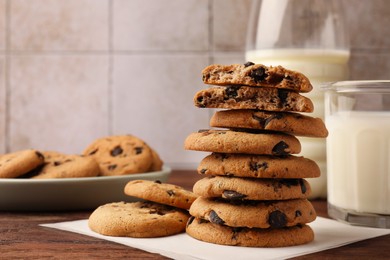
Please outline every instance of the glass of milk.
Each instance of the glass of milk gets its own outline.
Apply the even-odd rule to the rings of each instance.
[[[314,102],[314,113],[307,115],[324,119],[324,93],[320,89],[319,85],[324,82],[348,80],[348,62],[350,55],[348,34],[345,27],[342,2],[338,0],[265,0],[259,1],[253,0],[248,28],[246,52],[246,60],[266,65],[280,65],[288,69],[298,71],[306,75],[310,80],[314,88],[312,92],[303,94]],[[301,155],[314,160],[321,169],[321,177],[306,180],[311,184],[312,192],[311,198],[326,198],[327,194],[326,181],[326,141],[322,138],[307,138],[299,137],[302,147]]]
[[[333,83],[325,87],[325,121],[329,134],[327,138],[328,200],[328,214],[333,218],[353,224],[384,228],[390,228],[390,81],[342,81]]]

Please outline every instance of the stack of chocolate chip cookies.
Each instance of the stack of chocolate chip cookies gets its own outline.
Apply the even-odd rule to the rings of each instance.
[[[326,137],[328,133],[322,120],[301,114],[311,112],[314,108],[311,100],[299,94],[311,91],[312,87],[309,80],[301,73],[288,70],[280,66],[270,67],[249,62],[242,65],[210,65],[202,71],[204,83],[214,86],[196,93],[194,100],[196,107],[224,109],[216,111],[210,121],[211,130],[203,130],[189,135],[185,141],[185,149],[212,152],[199,163],[198,173],[208,176],[196,182],[193,188],[194,193],[199,196],[190,207],[191,218],[187,224],[186,230],[189,235],[197,239],[215,244],[259,247],[274,247],[298,245],[310,242],[314,239],[314,233],[307,224],[316,219],[316,213],[312,205],[307,199],[311,191],[309,183],[303,178],[320,177],[320,169],[313,160],[292,154],[300,154],[301,144],[295,136]]]

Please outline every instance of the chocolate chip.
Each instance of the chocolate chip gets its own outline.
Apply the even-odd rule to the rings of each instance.
[[[224,220],[221,219],[214,210],[211,210],[209,215],[210,221],[211,222],[216,224],[220,224],[221,225],[225,223]]]
[[[199,104],[203,104],[204,97],[202,96],[198,96],[200,97],[196,97],[198,98],[196,99]]]
[[[154,182],[159,184],[163,184],[162,183],[160,180],[155,180]]]
[[[109,169],[107,170],[113,170],[118,166],[114,164],[113,165],[109,165],[107,168]]]
[[[256,69],[252,71],[251,70],[250,77],[256,82],[260,82],[265,79],[267,75],[266,72],[265,68],[261,67],[260,67]]]
[[[110,155],[114,157],[119,155],[122,154],[123,150],[119,145],[117,146],[112,150],[111,150],[110,154],[112,154]]]
[[[188,220],[186,225],[187,227],[192,224],[193,220],[194,222],[195,217],[191,216],[190,217]]]
[[[302,216],[302,215],[301,211],[297,210],[296,209],[295,216],[296,217]]]
[[[281,105],[285,105],[287,103],[287,99],[289,92],[287,90],[279,89],[277,90],[278,94],[278,98],[280,99]]]
[[[266,120],[264,118],[256,116],[257,115],[253,114],[252,117],[254,120],[258,121],[260,126],[262,127],[260,128],[264,128],[265,126]]]
[[[210,74],[203,74],[202,79],[204,81],[208,80],[210,78]]]
[[[307,190],[307,189],[303,180],[302,178],[301,180],[300,178],[299,183],[301,187],[302,194],[305,194]]]
[[[286,215],[282,212],[278,210],[271,212],[269,216],[268,223],[270,224],[271,228],[280,228],[285,227],[287,223],[287,219]]]
[[[87,155],[92,155],[96,153],[98,150],[99,149],[96,149],[92,151]]]
[[[231,190],[224,190],[223,193],[223,197],[227,199],[236,200],[241,200],[248,196],[244,194],[241,194],[241,193]]]
[[[254,65],[256,64],[254,63],[249,61],[245,63],[244,66],[247,67]]]
[[[200,174],[205,174],[207,170],[208,169],[201,169],[200,172]]]
[[[208,221],[204,219],[198,218],[198,224],[209,223]]]
[[[175,194],[176,193],[172,190],[168,190],[165,192],[167,192],[169,196],[174,196]]]
[[[143,149],[143,147],[136,147],[134,148],[137,155],[142,153]]]
[[[268,164],[267,162],[263,162],[259,163],[260,162],[254,162],[252,160],[249,164],[249,167],[251,171],[258,171],[259,169],[264,170],[266,170],[268,168]]]
[[[53,162],[54,166],[58,166],[62,164],[60,161],[55,161]]]
[[[231,85],[233,86],[227,86],[225,90],[225,95],[226,93],[227,98],[236,98],[238,95],[238,90],[239,90],[241,86],[235,86]]]
[[[291,186],[295,186],[299,185],[299,183],[297,179],[283,179],[279,181],[281,184],[287,186],[289,189]]]
[[[39,158],[44,159],[44,155],[40,152],[39,151],[35,151],[35,153]]]
[[[272,150],[272,153],[275,155],[285,155],[289,154],[289,149],[288,151],[289,146],[283,141],[281,141],[275,145]]]

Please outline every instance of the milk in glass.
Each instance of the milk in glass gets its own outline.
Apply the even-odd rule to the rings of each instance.
[[[331,83],[325,89],[325,121],[329,134],[327,138],[327,165],[328,199],[328,214],[333,218],[354,224],[384,228],[390,228],[390,81],[348,81]]]

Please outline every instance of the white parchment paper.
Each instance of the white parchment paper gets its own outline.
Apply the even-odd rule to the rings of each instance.
[[[244,259],[248,260],[255,259],[284,259],[312,253],[337,247],[359,241],[383,235],[390,234],[390,229],[381,229],[353,226],[324,218],[318,217],[315,221],[309,224],[313,228],[315,235],[314,241],[306,245],[278,248],[254,248],[217,245],[196,240],[186,234],[182,234],[160,238],[136,238],[114,237],[104,236],[91,231],[88,226],[88,220],[82,220],[66,222],[46,224],[42,224],[41,226],[53,228],[77,233],[110,241],[125,245],[130,247],[137,248],[150,252],[160,254],[175,259],[187,260],[198,259],[223,259],[227,260],[232,259]]]

